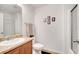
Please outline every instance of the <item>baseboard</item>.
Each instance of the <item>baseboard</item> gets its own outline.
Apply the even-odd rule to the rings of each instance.
[[[54,50],[52,51],[53,50],[46,48],[44,48],[41,50],[49,53],[52,54],[63,54]]]

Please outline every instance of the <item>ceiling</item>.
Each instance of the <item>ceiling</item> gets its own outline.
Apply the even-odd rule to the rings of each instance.
[[[48,4],[28,4],[31,6],[36,9],[37,8],[39,8]],[[27,4],[26,3],[26,5],[27,5]]]
[[[45,4],[31,4],[32,7],[37,8],[47,5]]]

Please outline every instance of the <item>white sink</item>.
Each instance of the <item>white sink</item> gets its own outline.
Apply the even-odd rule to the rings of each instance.
[[[25,40],[22,38],[17,38],[13,39],[7,40],[0,42],[0,46],[6,46],[15,45],[23,42]]]

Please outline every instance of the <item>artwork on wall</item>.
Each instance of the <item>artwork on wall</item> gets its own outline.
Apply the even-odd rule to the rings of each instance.
[[[52,22],[55,22],[55,17],[52,17]]]
[[[47,17],[43,19],[44,23],[51,24],[53,22],[55,22],[56,18],[55,17],[47,16]]]
[[[51,16],[47,16],[47,24],[51,24]]]

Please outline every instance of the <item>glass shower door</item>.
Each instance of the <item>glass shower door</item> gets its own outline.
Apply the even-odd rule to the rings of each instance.
[[[75,7],[71,13],[71,49],[72,49],[74,53],[78,53],[78,43],[79,45],[78,41],[79,43],[78,38],[78,29],[77,20],[78,22],[77,15],[78,15],[77,12],[77,7]]]

